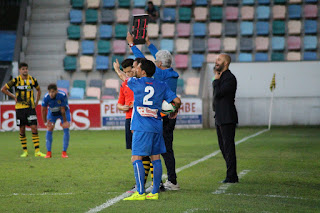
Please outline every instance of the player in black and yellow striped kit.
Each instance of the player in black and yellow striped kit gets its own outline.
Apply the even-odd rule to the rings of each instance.
[[[15,100],[16,118],[17,125],[20,129],[20,139],[23,150],[21,157],[28,157],[27,144],[27,139],[25,134],[25,130],[26,126],[30,126],[32,133],[32,140],[34,144],[36,157],[45,157],[45,154],[40,152],[39,143],[39,139],[37,127],[37,117],[35,109],[40,99],[41,93],[40,87],[38,84],[37,80],[28,74],[28,65],[25,63],[19,63],[19,69],[20,75],[10,81],[2,87],[1,91]],[[36,101],[34,101],[34,93],[33,91],[34,87],[37,91]],[[15,88],[15,95],[8,90],[13,87]]]

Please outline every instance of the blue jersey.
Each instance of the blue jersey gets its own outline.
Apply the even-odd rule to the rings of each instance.
[[[59,116],[61,115],[61,111],[60,109],[61,107],[65,107],[66,108],[66,112],[69,108],[68,103],[68,99],[66,93],[60,90],[58,90],[58,92],[55,98],[53,99],[52,100],[48,93],[46,93],[42,102],[42,106],[44,107],[48,107],[48,113],[53,115],[54,116]]]
[[[162,133],[162,122],[160,114],[163,100],[165,100],[169,103],[177,97],[175,93],[171,91],[171,90],[166,83],[147,77],[137,78],[133,77],[128,80],[128,85],[130,89],[134,92],[134,104],[132,117],[131,130],[149,132],[158,133]]]

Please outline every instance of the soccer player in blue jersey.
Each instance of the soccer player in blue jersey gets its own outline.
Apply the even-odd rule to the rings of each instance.
[[[48,93],[45,94],[42,104],[41,110],[42,118],[47,127],[46,139],[47,153],[45,158],[51,158],[52,156],[51,152],[52,140],[53,139],[52,135],[57,119],[60,119],[61,121],[64,133],[63,140],[63,147],[62,158],[68,158],[67,152],[66,152],[69,144],[69,140],[70,136],[69,131],[71,118],[70,111],[68,104],[68,99],[66,93],[57,89],[57,85],[53,83],[48,85]]]
[[[158,195],[162,172],[162,166],[160,158],[160,154],[165,153],[166,149],[164,139],[162,134],[163,130],[160,113],[163,100],[175,103],[177,111],[181,104],[181,100],[171,90],[166,83],[158,81],[153,78],[152,77],[155,72],[155,66],[153,62],[146,59],[142,59],[139,64],[135,63],[133,68],[136,73],[137,78],[133,77],[128,80],[128,86],[134,93],[134,103],[131,127],[133,131],[132,146],[132,160],[137,187],[137,192],[123,200],[141,200],[150,199],[154,200],[158,199]],[[154,170],[153,189],[147,196],[145,195],[144,180],[144,172],[145,172],[142,161],[143,156],[151,156]]]

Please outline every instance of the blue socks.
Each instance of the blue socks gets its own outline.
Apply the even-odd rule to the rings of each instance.
[[[133,162],[134,174],[136,180],[137,190],[139,193],[140,194],[146,193],[145,192],[144,182],[145,174],[145,170],[143,166],[142,160],[137,160]]]
[[[152,194],[155,194],[159,192],[159,189],[161,181],[162,173],[162,166],[161,161],[159,158],[158,160],[152,161],[153,167],[153,175],[154,173],[153,182],[153,187]]]
[[[51,151],[52,141],[52,131],[47,131],[46,134],[46,143],[47,151]]]
[[[69,143],[70,134],[69,133],[69,128],[65,129],[63,129],[64,133],[63,140],[63,151],[67,151],[67,150]]]

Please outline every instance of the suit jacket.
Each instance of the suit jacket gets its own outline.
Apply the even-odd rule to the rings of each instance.
[[[220,78],[213,81],[212,86],[213,84],[213,109],[215,112],[215,119],[216,125],[229,124],[237,124],[238,122],[238,117],[236,108],[234,103],[235,101],[235,97],[237,86],[237,81],[235,77],[230,71],[231,70],[225,70],[227,71],[223,72]]]

